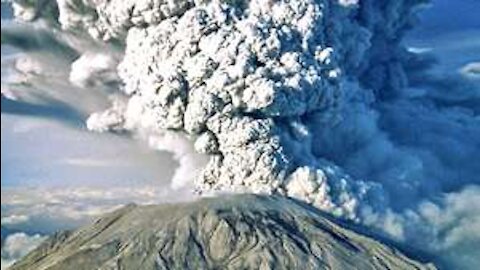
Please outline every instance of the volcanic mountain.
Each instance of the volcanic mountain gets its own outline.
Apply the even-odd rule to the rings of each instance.
[[[13,270],[26,269],[73,269],[77,270],[86,269],[436,269],[432,264],[424,264],[408,258],[396,249],[345,227],[321,212],[303,203],[282,197],[243,194],[225,197],[208,198],[188,203],[142,206],[128,205],[99,219],[92,224],[72,232],[58,233],[13,266]]]

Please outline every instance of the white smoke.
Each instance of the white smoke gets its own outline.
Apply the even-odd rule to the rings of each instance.
[[[420,249],[433,251],[437,258],[436,259],[444,269],[474,269],[480,262],[480,208],[471,206],[477,204],[480,199],[480,188],[477,186],[468,186],[464,190],[447,194],[434,201],[423,201],[414,209],[410,209],[400,214],[390,213],[383,224],[370,224],[385,230],[391,235],[402,241],[408,241],[412,247],[423,247]]]
[[[165,132],[161,134],[150,134],[148,137],[148,143],[154,149],[166,151],[173,153],[173,158],[178,162],[178,166],[176,169],[171,181],[171,186],[176,189],[187,187],[192,188],[194,179],[205,165],[207,160],[205,157],[195,151],[191,142],[185,137],[179,134],[171,132]]]
[[[87,52],[81,56],[71,64],[71,71],[69,77],[70,82],[75,85],[81,87],[89,87],[108,84],[118,81],[116,70],[117,62],[115,58],[110,55],[103,53],[99,53]]]
[[[221,190],[283,193],[294,196],[307,192],[302,198],[336,214],[357,219],[358,200],[374,200],[369,194],[378,187],[358,181],[354,182],[331,163],[313,156],[311,143],[314,141],[310,131],[300,118],[316,111],[325,123],[337,121],[337,104],[347,83],[341,77],[342,60],[347,65],[358,66],[361,52],[368,49],[368,31],[358,24],[341,25],[340,21],[348,19],[350,5],[341,6],[333,2],[268,2],[256,1],[232,4],[213,1],[193,4],[179,16],[164,19],[144,28],[132,27],[128,32],[125,57],[119,68],[119,74],[125,84],[125,92],[132,97],[123,116],[110,110],[102,114],[95,114],[89,120],[89,127],[101,123],[117,128],[123,124],[128,129],[141,133],[164,133],[166,129],[181,132],[197,140],[195,146],[199,151],[210,155],[210,161],[197,178],[196,187],[201,191]],[[341,46],[338,38],[348,34],[352,42]],[[322,24],[331,24],[334,32],[329,34]],[[175,10],[186,8],[181,2]],[[131,122],[141,123],[139,128]],[[364,44],[363,50],[357,44]],[[305,191],[305,184],[311,187]]]
[[[333,214],[379,228],[400,240],[413,243],[420,232],[423,236],[416,244],[443,257],[439,261],[451,267],[469,268],[476,264],[478,240],[478,213],[465,203],[478,200],[478,191],[468,185],[479,185],[480,166],[475,163],[480,147],[480,128],[478,120],[479,87],[458,77],[435,76],[425,71],[422,52],[407,51],[400,43],[404,34],[415,22],[414,12],[424,1],[265,0],[235,1],[165,1],[161,0],[80,2],[58,0],[59,22],[65,30],[79,31],[83,29],[95,38],[125,44],[125,54],[117,70],[128,99],[118,98],[110,109],[91,115],[87,122],[89,129],[99,131],[131,132],[157,149],[172,152],[179,164],[173,183],[174,187],[188,186],[193,180],[197,191],[208,193],[215,191],[278,193],[299,198]],[[105,71],[110,78],[113,62],[102,60],[92,65],[86,56],[72,67],[74,82],[87,85],[103,79]],[[478,64],[474,63],[461,69],[465,77],[477,77]],[[468,252],[464,259],[455,259],[458,251]]]

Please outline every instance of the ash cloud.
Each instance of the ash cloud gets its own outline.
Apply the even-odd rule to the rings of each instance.
[[[196,150],[210,156],[208,164],[196,178],[196,189],[201,192],[218,190],[279,193],[300,198],[339,216],[360,220],[364,204],[379,212],[386,199],[382,186],[370,181],[354,179],[345,171],[316,151],[321,130],[333,129],[336,123],[343,121],[342,106],[349,107],[347,96],[362,95],[373,100],[387,100],[397,95],[407,82],[400,57],[406,53],[398,41],[406,28],[410,27],[413,7],[422,2],[394,4],[385,7],[374,2],[298,1],[253,1],[229,3],[220,1],[193,2],[170,8],[179,12],[155,21],[143,21],[142,27],[130,26],[125,42],[125,55],[117,70],[124,84],[124,92],[131,97],[126,106],[125,113],[112,114],[111,110],[104,113],[106,121],[96,113],[88,122],[98,130],[104,130],[97,123],[107,122],[106,128],[122,128],[158,133],[167,130],[181,133],[193,140]],[[112,23],[111,29],[124,29],[123,23]],[[361,105],[369,109],[372,102],[365,100]],[[115,12],[100,15],[116,17]]]
[[[180,165],[172,185],[179,187],[192,182],[199,193],[234,192],[278,193],[299,198],[335,215],[379,228],[399,240],[412,243],[421,234],[416,245],[440,255],[438,261],[446,266],[467,269],[476,265],[476,244],[480,239],[476,224],[479,214],[464,202],[477,201],[480,167],[474,161],[480,153],[479,99],[480,91],[475,79],[477,67],[475,63],[463,68],[463,74],[432,74],[429,69],[436,64],[430,56],[406,49],[402,43],[403,36],[416,22],[416,10],[428,1],[340,1],[328,0],[260,1],[178,1],[146,0],[142,1],[112,1],[80,2],[56,1],[44,2],[58,10],[47,15],[64,29],[78,33],[84,31],[96,39],[124,47],[125,53],[116,70],[126,98],[116,99],[111,109],[91,115],[87,122],[89,129],[97,131],[130,132],[149,142],[154,148],[173,152]],[[93,84],[104,77],[93,75],[99,70],[112,78],[111,67],[84,66],[80,57],[75,69],[81,80],[72,80],[82,85]],[[37,14],[21,17],[31,20],[42,16],[28,2],[16,1],[19,14]],[[467,229],[465,221],[475,226]],[[458,252],[468,253],[460,259]]]

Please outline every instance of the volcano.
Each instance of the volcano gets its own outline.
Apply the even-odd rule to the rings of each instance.
[[[282,197],[243,194],[224,197],[209,198],[190,203],[140,206],[129,205],[99,219],[92,224],[72,232],[58,233],[13,266],[11,270],[30,269],[166,269],[436,269],[433,265],[420,263],[405,256],[398,250],[340,225],[323,213],[303,203]]]

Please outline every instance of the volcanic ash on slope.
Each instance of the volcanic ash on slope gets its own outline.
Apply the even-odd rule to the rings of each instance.
[[[175,205],[151,206],[128,206],[104,217],[93,224],[68,234],[57,234],[14,266],[11,270],[30,269],[219,269],[405,269],[436,269],[431,265],[425,265],[407,258],[399,252],[374,240],[343,228],[308,206],[276,196],[237,195],[212,199],[205,199],[199,202]]]

